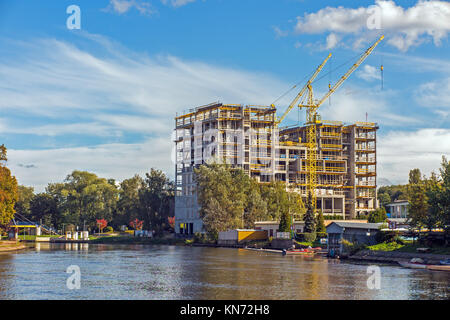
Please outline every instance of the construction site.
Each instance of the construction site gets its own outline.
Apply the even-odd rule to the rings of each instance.
[[[365,122],[347,123],[339,121],[322,120],[317,110],[342,84],[350,75],[371,53],[383,38],[383,35],[371,47],[367,49],[334,86],[330,85],[327,93],[320,100],[314,97],[312,86],[313,82],[328,60],[331,54],[319,65],[281,117],[277,117],[277,109],[274,104],[263,106],[224,104],[217,102],[191,109],[175,118],[176,165],[175,170],[176,183],[175,216],[177,233],[190,234],[203,231],[203,225],[199,213],[200,208],[197,202],[194,168],[212,161],[218,161],[243,169],[245,173],[260,183],[280,181],[285,183],[288,191],[300,193],[305,202],[310,193],[314,208],[322,211],[324,215],[344,219],[352,219],[363,216],[377,208],[376,192],[377,180],[376,135],[378,128],[377,123]],[[306,110],[306,123],[287,127],[279,126],[294,107]]]

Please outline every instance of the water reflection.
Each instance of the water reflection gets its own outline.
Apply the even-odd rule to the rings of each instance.
[[[37,243],[35,248],[19,253],[0,256],[0,299],[446,299],[450,298],[448,285],[450,278],[449,273],[406,269],[388,265],[381,265],[381,290],[371,290],[367,288],[367,264],[356,264],[310,256],[284,256],[276,254],[234,249],[162,246],[122,245],[110,245]],[[67,278],[66,268],[73,264],[81,266],[81,290],[69,290],[64,286]]]

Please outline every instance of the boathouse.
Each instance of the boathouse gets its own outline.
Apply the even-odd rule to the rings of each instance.
[[[332,256],[337,255],[341,255],[343,251],[343,245],[342,240],[346,240],[353,243],[360,243],[370,245],[376,244],[376,235],[379,231],[380,225],[379,223],[361,223],[338,221],[336,221],[329,224],[326,228],[328,238],[327,245],[328,253]]]

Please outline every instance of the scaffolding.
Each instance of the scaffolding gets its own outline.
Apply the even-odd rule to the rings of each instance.
[[[338,215],[347,219],[354,218],[376,208],[376,132],[378,127],[375,123],[359,122],[347,126],[341,122],[324,120],[314,124],[279,129],[276,122],[276,108],[266,106],[224,105],[220,103],[215,103],[189,110],[189,112],[175,118],[175,138],[176,162],[175,169],[177,193],[176,202],[176,216],[185,224],[193,223],[193,230],[199,231],[194,222],[199,221],[194,172],[194,168],[211,161],[227,163],[233,167],[242,168],[244,172],[261,183],[269,183],[273,181],[281,181],[286,183],[286,189],[301,194],[305,202],[308,192],[311,188],[311,159],[315,160],[314,186],[314,196],[317,209],[328,215]],[[313,140],[317,141],[314,148],[308,143]],[[312,152],[314,157],[307,157]],[[310,137],[312,131],[315,137]]]

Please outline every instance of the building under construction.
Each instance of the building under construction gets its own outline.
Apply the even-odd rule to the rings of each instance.
[[[276,122],[276,109],[269,106],[256,106],[226,105],[219,103],[212,104],[196,108],[176,118],[176,183],[177,191],[175,204],[177,233],[185,233],[190,234],[202,231],[202,222],[199,215],[193,169],[212,160],[221,161],[243,169],[247,174],[261,183],[276,181],[286,182],[286,187],[300,193],[306,200],[307,194],[307,164],[308,150],[306,143],[307,126],[298,126],[279,129]],[[347,125],[334,121],[322,121],[317,125],[317,183],[315,192],[317,208],[322,210],[324,215],[340,216],[347,220],[376,209],[376,124],[364,122]]]
[[[312,85],[316,77],[331,56],[331,54],[320,64],[280,118],[276,117],[276,108],[273,104],[269,106],[261,106],[225,105],[218,102],[192,109],[175,119],[176,167],[176,180],[175,219],[177,233],[190,234],[203,231],[196,194],[196,187],[194,177],[194,168],[213,160],[224,162],[243,169],[251,177],[262,183],[277,181],[285,182],[287,189],[301,194],[304,199],[311,194],[313,209],[321,209],[324,215],[348,219],[354,218],[377,208],[376,195],[376,132],[378,127],[375,123],[359,122],[350,125],[337,121],[323,121],[316,110],[327,100],[371,53],[385,36],[381,36],[372,46],[367,49],[334,86],[329,85],[329,91],[320,99],[314,99]],[[295,106],[306,110],[306,125],[282,128],[278,126]]]

